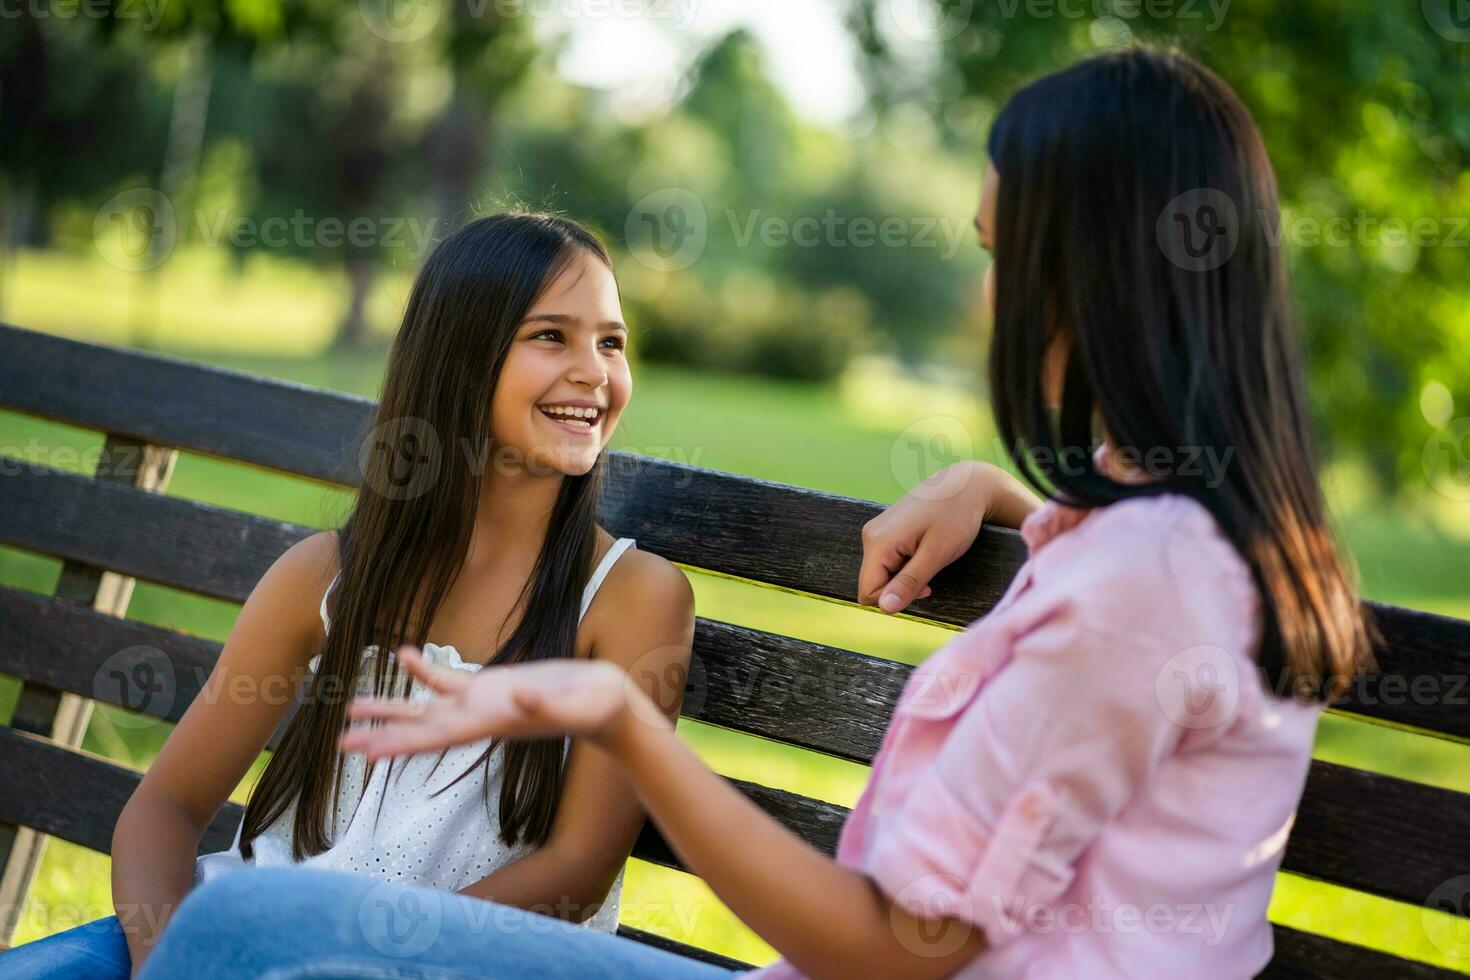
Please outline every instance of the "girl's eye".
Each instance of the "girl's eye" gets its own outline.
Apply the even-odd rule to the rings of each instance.
[[[555,341],[561,340],[561,335],[560,331],[553,329],[547,329],[539,332],[532,335],[531,339],[549,339]]]
[[[603,343],[609,345],[609,349],[620,350],[624,349],[625,345],[625,341],[620,335],[613,335],[603,339]]]

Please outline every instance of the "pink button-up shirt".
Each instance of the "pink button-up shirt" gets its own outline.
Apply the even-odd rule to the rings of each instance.
[[[1083,511],[1050,502],[1031,514],[1020,529],[1031,553],[1000,603],[916,669],[903,691],[866,788],[840,835],[837,860],[864,872],[892,899],[925,918],[951,918],[983,930],[987,948],[955,975],[970,978],[1249,978],[1266,965],[1274,947],[1265,912],[1306,775],[1320,706],[1275,698],[1263,688],[1255,660],[1261,629],[1259,597],[1248,568],[1202,504],[1170,493]],[[783,960],[751,975],[771,980],[800,976]]]

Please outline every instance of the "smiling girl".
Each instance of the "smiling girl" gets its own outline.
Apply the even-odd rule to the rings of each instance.
[[[443,241],[423,265],[390,355],[375,422],[364,449],[362,489],[341,528],[311,535],[284,552],[257,584],[239,614],[208,684],[180,721],[118,820],[112,849],[114,902],[119,914],[19,949],[0,962],[4,975],[126,976],[144,962],[171,911],[195,885],[249,866],[304,865],[448,891],[545,912],[607,933],[617,926],[621,871],[645,817],[625,773],[594,743],[560,737],[523,741],[476,739],[448,750],[370,765],[338,750],[349,693],[427,697],[387,652],[410,642],[435,666],[466,680],[494,665],[562,660],[604,663],[647,679],[642,690],[673,718],[683,692],[659,681],[686,668],[693,630],[692,590],[677,567],[603,531],[595,516],[608,442],[628,403],[632,388],[619,295],[608,254],[596,239],[572,221],[548,215],[504,214],[478,219]],[[305,697],[256,785],[231,850],[195,858],[203,832],[281,723],[289,700],[264,694],[306,674]]]
[[[1266,908],[1307,772],[1321,703],[1371,662],[1366,624],[1328,525],[1313,466],[1281,257],[1273,245],[1277,195],[1265,149],[1245,107],[1220,79],[1185,56],[1141,50],[1104,56],[1035,82],[1015,96],[995,121],[977,225],[994,258],[990,397],[1018,469],[1047,501],[992,467],[958,465],[949,498],[907,497],[865,528],[861,599],[895,611],[923,591],[934,572],[969,547],[984,519],[1019,524],[1030,555],[999,604],[914,670],[897,705],[866,789],[843,828],[835,860],[799,838],[699,761],[647,697],[611,662],[541,662],[462,676],[405,647],[404,665],[438,693],[431,701],[360,698],[342,746],[377,760],[492,736],[535,738],[571,731],[614,757],[677,855],[782,956],[762,977],[1241,978],[1255,975],[1273,956]],[[728,972],[612,937],[538,928],[522,913],[476,931],[462,902],[440,902],[433,942],[406,961],[373,954],[396,917],[360,914],[365,888],[350,877],[289,870],[202,892],[181,909],[177,932],[159,948],[157,975],[302,975],[350,962],[357,976],[389,976],[402,967],[453,976],[715,978]],[[1227,246],[1207,261],[1172,237],[1171,210],[1192,195],[1235,207]],[[1208,449],[1231,463],[1218,475],[1154,464],[1169,447]],[[284,927],[320,907],[325,921],[297,936]],[[231,912],[259,892],[273,900],[237,921]]]

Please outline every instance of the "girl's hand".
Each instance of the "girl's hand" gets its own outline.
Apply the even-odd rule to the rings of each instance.
[[[414,645],[404,645],[397,652],[400,664],[434,694],[425,702],[399,698],[357,697],[348,705],[348,717],[385,723],[351,728],[339,740],[343,751],[363,751],[370,762],[385,756],[411,755],[497,737],[530,738],[569,734],[603,741],[638,720],[671,728],[666,718],[616,664],[595,660],[555,660],[485,668],[474,674],[428,664]]]
[[[961,461],[939,471],[863,526],[863,557],[857,599],[862,604],[878,606],[884,612],[897,613],[914,601],[932,594],[929,583],[933,576],[968,550],[986,521],[1015,528],[1041,501],[1014,476],[992,464],[975,461]]]

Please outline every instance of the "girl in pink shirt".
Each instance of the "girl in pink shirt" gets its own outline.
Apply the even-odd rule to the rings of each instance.
[[[427,703],[359,699],[350,715],[385,722],[350,729],[341,744],[376,760],[497,736],[578,735],[617,759],[674,851],[783,958],[761,977],[1250,977],[1270,960],[1273,942],[1265,911],[1306,773],[1321,703],[1371,662],[1366,626],[1317,488],[1280,252],[1274,178],[1257,130],[1239,99],[1212,73],[1182,55],[1136,50],[1093,59],[1035,82],[1013,98],[994,124],[976,229],[993,258],[986,285],[996,315],[989,367],[994,414],[1018,472],[1047,502],[995,467],[966,463],[943,472],[867,525],[858,599],[892,613],[927,594],[933,573],[967,550],[984,520],[1020,527],[1031,553],[1001,602],[913,672],[834,861],[789,832],[691,754],[652,702],[612,663],[553,661],[460,674],[434,667],[405,647],[401,663],[439,695]],[[188,898],[145,970],[229,976],[240,947],[217,934],[231,928],[253,947],[249,968],[372,961],[355,884],[296,870],[243,873]],[[434,941],[410,961],[478,975],[705,977],[725,972],[618,939],[524,924],[474,933],[465,899],[441,897]],[[301,930],[297,905],[314,921]]]

